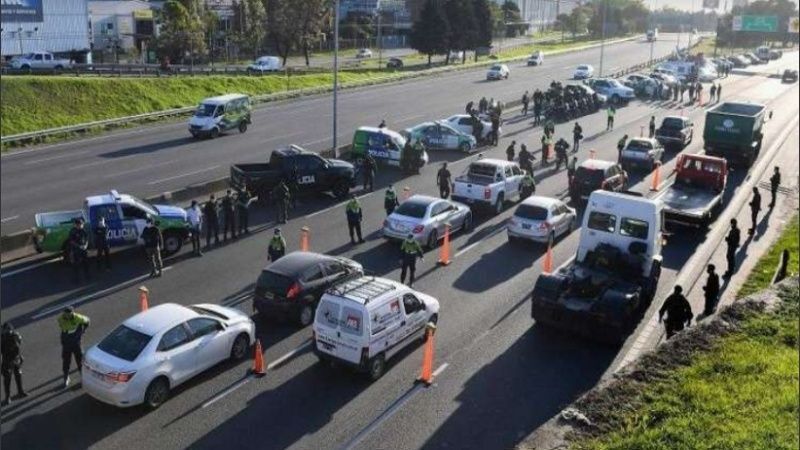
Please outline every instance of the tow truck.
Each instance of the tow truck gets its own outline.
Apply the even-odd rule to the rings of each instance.
[[[722,209],[723,203],[723,195],[726,185],[728,170],[727,161],[723,158],[697,154],[693,155],[681,155],[677,161],[675,181],[654,199],[662,204],[664,215],[665,225],[674,224],[702,227],[710,225]]]

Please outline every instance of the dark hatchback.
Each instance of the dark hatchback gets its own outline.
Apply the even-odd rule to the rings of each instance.
[[[581,163],[571,181],[569,188],[569,192],[571,199],[574,204],[578,204],[587,200],[592,192],[596,190],[605,190],[619,192],[627,189],[628,175],[623,169],[620,164],[608,161],[596,160],[588,160]]]
[[[363,267],[358,263],[349,259],[310,252],[296,251],[281,258],[263,269],[256,283],[253,303],[254,311],[262,318],[275,317],[293,319],[303,327],[312,324],[316,307],[320,298],[326,290],[337,284],[363,275]]]

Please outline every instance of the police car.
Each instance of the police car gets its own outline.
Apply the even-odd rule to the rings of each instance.
[[[474,136],[456,129],[446,122],[442,121],[436,122],[426,122],[405,130],[404,133],[411,142],[421,141],[428,149],[449,150],[458,150],[466,153],[474,150],[477,146],[477,142]]]

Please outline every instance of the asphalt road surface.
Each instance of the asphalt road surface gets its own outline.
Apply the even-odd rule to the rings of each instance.
[[[5,448],[113,449],[133,446],[157,449],[284,449],[399,449],[432,448],[469,449],[509,448],[598,381],[619,354],[629,348],[633,336],[621,347],[610,347],[536,326],[530,316],[529,293],[542,268],[542,246],[508,244],[504,227],[513,207],[498,216],[476,216],[476,228],[468,235],[454,235],[452,265],[436,267],[437,252],[427,252],[414,287],[440,299],[441,309],[436,341],[436,381],[430,388],[414,388],[422,356],[421,347],[411,347],[392,360],[384,377],[373,384],[348,371],[320,365],[310,351],[311,330],[269,321],[257,324],[269,369],[266,377],[242,382],[251,363],[223,364],[177,389],[172,398],[157,411],[147,412],[139,408],[121,410],[96,402],[76,384],[66,390],[60,389],[60,354],[56,316],[63,305],[74,304],[93,321],[83,341],[88,348],[138,309],[137,286],[147,284],[153,304],[214,302],[251,311],[250,293],[260,269],[266,264],[266,245],[272,233],[273,211],[256,208],[251,215],[257,225],[252,235],[208,251],[203,258],[191,258],[186,251],[165,261],[164,277],[148,281],[145,258],[136,250],[114,253],[113,272],[94,275],[90,284],[78,286],[71,283],[71,272],[59,262],[41,263],[24,262],[2,268],[3,319],[15,322],[25,341],[25,383],[31,396],[2,410],[2,442]],[[349,245],[344,207],[326,196],[303,198],[283,230],[291,250],[297,248],[301,226],[311,227],[311,250],[353,258],[377,275],[399,279],[398,247],[381,239],[383,188],[389,184],[411,187],[415,193],[435,194],[434,177],[440,161],[449,160],[455,176],[475,157],[437,152],[421,174],[404,179],[391,168],[379,171],[375,193],[358,191],[365,213],[366,244]],[[735,75],[723,81],[725,99],[762,101],[775,111],[775,117],[767,126],[764,147],[769,149],[798,112],[798,88],[759,72],[798,64],[798,53],[791,53],[769,67]],[[606,133],[604,112],[580,118],[587,139],[578,158],[584,160],[592,147],[601,159],[616,158],[615,142],[624,134],[637,136],[650,117],[684,113],[696,121],[695,136],[702,136],[704,107],[636,101],[617,112],[615,130]],[[708,234],[698,230],[672,236],[664,251],[664,268],[657,298],[663,299],[687,261]],[[511,116],[500,146],[483,151],[487,157],[501,157],[512,138],[536,150],[541,131],[527,117]],[[567,180],[564,169],[556,173],[551,167],[537,170],[538,195],[565,197]],[[574,232],[554,245],[554,259],[557,266],[575,254],[579,232]],[[747,171],[731,172],[725,199],[738,195]],[[650,196],[651,174],[632,174],[632,189]],[[678,154],[669,151],[662,169],[665,177],[672,171]],[[557,125],[556,135],[566,136],[573,123]],[[684,152],[695,153],[703,148],[699,137]],[[784,158],[796,158],[796,153],[782,152]],[[249,135],[224,139],[238,142]],[[660,305],[655,301],[647,315]]]
[[[253,124],[243,136],[236,132],[215,140],[195,140],[190,137],[185,121],[133,129],[84,140],[2,155],[0,171],[0,226],[3,235],[30,228],[36,212],[79,209],[85,197],[114,189],[144,197],[182,188],[188,185],[228,175],[231,163],[265,161],[272,149],[290,144],[299,144],[311,150],[329,149],[332,144],[332,109],[331,94],[266,105],[253,111]],[[546,87],[552,79],[566,80],[579,63],[599,65],[599,49],[593,49],[549,58],[542,67],[525,67],[523,62],[511,64],[511,79],[497,82],[485,82],[485,68],[422,78],[394,84],[343,91],[339,97],[338,145],[351,142],[354,130],[359,126],[376,125],[385,117],[390,128],[400,130],[424,121],[440,119],[462,112],[469,98],[477,101],[482,96],[508,101],[520,98],[523,91]],[[646,61],[649,56],[650,44],[638,41],[606,46],[604,67],[606,72]],[[655,57],[667,54],[674,48],[676,41],[665,36],[654,47]]]

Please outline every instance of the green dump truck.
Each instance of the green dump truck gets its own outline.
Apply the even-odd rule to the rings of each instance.
[[[751,103],[725,102],[715,107],[707,112],[704,133],[704,148],[707,155],[722,157],[734,164],[751,166],[756,159],[761,149],[764,129],[766,105]]]

